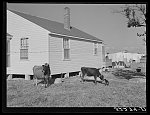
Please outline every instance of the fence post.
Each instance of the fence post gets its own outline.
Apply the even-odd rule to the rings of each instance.
[[[25,80],[30,80],[30,75],[26,74],[25,75]]]
[[[12,80],[12,76],[14,75],[10,74],[7,79],[10,80]]]

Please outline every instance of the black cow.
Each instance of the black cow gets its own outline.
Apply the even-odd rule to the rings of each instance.
[[[105,81],[105,85],[109,85],[109,84],[108,80],[104,79],[104,76],[99,72],[100,68],[99,69],[95,68],[85,67],[81,67],[81,75],[80,76],[82,80],[82,83],[84,81],[84,77],[87,76],[94,76],[95,82],[96,85],[97,83],[97,77],[98,77],[103,81]]]
[[[37,79],[44,79],[45,84],[45,88],[48,87],[51,76],[51,72],[50,69],[49,64],[45,63],[45,65],[39,66],[34,66],[33,68],[34,80],[36,80],[36,87],[38,84],[37,83]]]

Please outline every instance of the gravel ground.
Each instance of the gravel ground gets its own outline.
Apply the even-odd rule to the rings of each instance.
[[[105,85],[101,83],[97,83],[97,85],[95,85],[93,81],[89,80],[82,83],[81,84],[80,79],[78,76],[67,79],[62,83],[53,84],[47,88],[46,88],[41,84],[40,83],[37,87],[33,85],[33,80],[7,80],[7,106],[10,107],[119,107],[146,107],[146,80],[137,79],[132,79],[128,80],[124,79],[119,79],[115,77],[110,73],[104,73],[105,78],[109,80],[109,86],[105,86]]]

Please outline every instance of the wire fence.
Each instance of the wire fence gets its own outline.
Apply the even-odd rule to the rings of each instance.
[[[33,52],[29,51],[27,52],[28,54],[37,53],[42,53],[55,52],[65,52],[62,50],[57,50],[55,51],[37,51]],[[20,53],[20,51],[16,52],[18,51],[12,51],[7,54],[13,54]],[[71,51],[73,51],[72,49]],[[87,49],[86,51],[88,51]],[[101,53],[100,51],[99,53]],[[90,53],[90,52],[89,51],[89,53]]]

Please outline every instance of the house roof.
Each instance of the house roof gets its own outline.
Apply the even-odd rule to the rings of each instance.
[[[49,31],[53,33],[55,33],[61,35],[71,36],[81,38],[83,38],[90,41],[103,42],[103,41],[91,35],[80,30],[76,28],[71,26],[71,27],[70,31],[65,29],[64,28],[64,24],[62,23],[58,23],[60,22],[53,21],[46,19],[35,16],[34,16],[27,14],[12,10],[8,9],[10,11],[30,21]]]

